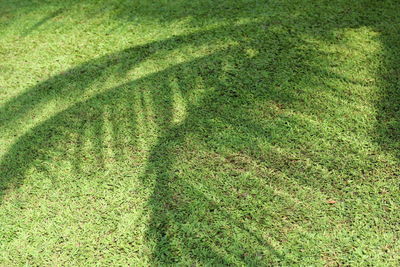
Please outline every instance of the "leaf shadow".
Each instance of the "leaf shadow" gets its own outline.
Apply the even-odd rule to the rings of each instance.
[[[268,21],[224,28],[225,36],[219,31],[207,31],[181,36],[132,48],[88,62],[63,74],[54,77],[30,89],[5,104],[0,110],[2,127],[12,131],[19,127],[16,121],[24,121],[31,110],[60,98],[71,98],[73,104],[28,131],[13,144],[0,163],[1,188],[2,193],[21,184],[29,168],[43,167],[52,160],[51,154],[66,155],[63,140],[71,140],[74,153],[67,160],[71,162],[77,176],[90,177],[89,172],[102,172],[106,167],[106,123],[111,124],[112,148],[117,162],[123,162],[138,147],[139,115],[145,123],[157,125],[156,141],[150,147],[144,173],[139,179],[153,188],[148,204],[151,213],[146,237],[153,246],[152,260],[158,264],[195,262],[200,264],[229,265],[263,265],[284,263],[293,263],[280,252],[261,233],[266,224],[261,221],[256,230],[246,227],[255,219],[262,220],[241,207],[256,205],[257,199],[248,192],[251,182],[225,190],[226,185],[247,177],[247,172],[279,171],[303,185],[312,186],[315,191],[328,194],[331,188],[342,191],[340,181],[320,180],[319,184],[303,180],[297,171],[317,172],[316,177],[331,167],[326,163],[320,163],[319,155],[304,155],[319,168],[307,169],[307,163],[285,158],[272,148],[266,155],[256,150],[261,143],[268,143],[290,151],[290,141],[300,146],[298,134],[291,134],[292,128],[305,126],[300,122],[279,113],[304,105],[301,91],[292,86],[310,77],[323,74],[343,79],[313,64],[318,51],[308,50],[296,51],[303,44],[300,35],[293,34],[290,40],[278,37],[274,40],[270,37],[278,35],[267,27]],[[240,45],[213,54],[169,67],[159,72],[113,87],[86,100],[80,101],[85,89],[95,80],[109,74],[108,69],[112,68],[122,75],[142,62],[157,49],[206,40],[211,36],[215,38],[233,37]],[[377,105],[381,112],[380,123],[395,118],[378,131],[387,137],[380,143],[393,149],[397,147],[398,115],[396,89],[397,81],[395,60],[387,63],[391,68],[389,84],[382,87],[389,92]],[[227,184],[212,181],[193,170],[200,162],[211,169],[210,157],[215,157],[221,175]],[[252,183],[259,185],[271,199],[267,198],[278,209],[285,209],[272,200],[277,194],[263,183],[272,183],[276,177],[270,176],[249,177]],[[254,107],[266,105],[266,102],[279,111],[257,121]],[[174,122],[176,107],[173,96],[177,92],[184,100],[184,115],[182,120]],[[393,35],[388,39],[382,39],[392,59],[397,54],[397,48],[393,47]],[[190,158],[191,153],[204,153],[204,159],[195,155],[187,168],[181,164],[181,158]],[[313,139],[323,139],[318,133],[318,127],[309,126],[306,130],[314,134]],[[361,27],[350,18],[339,27]],[[283,237],[278,234],[284,226],[273,226],[268,233],[278,232],[276,239]],[[90,153],[85,152],[84,143],[92,139]],[[193,181],[182,180],[184,171],[193,176]],[[259,162],[261,167],[252,170],[251,160]],[[323,39],[330,39],[329,32],[316,36]],[[87,153],[97,155],[92,159],[85,159]],[[303,215],[311,210],[294,210]],[[175,90],[170,81],[177,81]],[[196,139],[201,145],[190,143]],[[188,196],[196,196],[195,200],[188,199]],[[139,102],[142,108],[135,109]],[[367,13],[358,12],[362,17]],[[366,26],[374,26],[373,21]],[[280,159],[272,162],[273,157]]]

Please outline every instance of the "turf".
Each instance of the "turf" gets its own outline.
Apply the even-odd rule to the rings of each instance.
[[[196,266],[398,266],[400,262],[400,6],[399,1],[349,0],[234,0],[135,0],[89,1],[0,0],[0,266],[160,266],[169,265]]]

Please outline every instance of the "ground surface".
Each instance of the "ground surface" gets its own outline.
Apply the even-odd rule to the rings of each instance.
[[[394,266],[400,264],[400,91],[400,5],[399,1],[349,0],[299,1],[226,0],[44,1],[0,0],[0,266],[162,265],[166,264],[199,265],[376,265]]]

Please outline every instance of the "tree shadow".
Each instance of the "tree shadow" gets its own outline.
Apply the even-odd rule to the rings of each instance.
[[[22,33],[23,38],[24,37],[30,34],[34,31],[36,30],[43,25],[47,23],[56,17],[60,15],[64,12],[64,9],[60,8],[46,16],[36,23]]]
[[[164,25],[172,24],[183,19],[187,20],[188,26],[199,27],[211,24],[223,20],[228,24],[243,19],[254,18],[272,9],[271,4],[264,1],[250,0],[242,0],[233,2],[228,0],[219,1],[215,3],[209,0],[191,1],[172,0],[164,1],[143,0],[137,1],[113,0],[106,3],[95,1],[86,1],[84,2],[75,0],[63,1],[31,1],[21,0],[9,4],[5,3],[2,6],[7,10],[7,14],[18,14],[19,17],[25,17],[38,11],[47,9],[52,10],[49,15],[43,18],[27,29],[21,35],[25,37],[33,33],[36,29],[62,13],[68,16],[68,13],[79,13],[88,18],[95,18],[103,16],[108,13],[108,20],[114,20],[115,24],[109,32],[114,32],[120,27],[124,27],[127,25],[138,25],[141,23],[151,23]],[[17,18],[11,15],[4,25],[4,27],[8,26],[8,22]]]
[[[19,127],[17,122],[25,119],[26,114],[39,107],[47,105],[51,102],[61,103],[70,102],[74,103],[87,93],[93,83],[107,79],[113,76],[124,77],[127,71],[131,70],[138,65],[154,54],[164,51],[168,52],[172,48],[177,48],[194,43],[200,46],[201,45],[222,37],[229,37],[229,34],[235,34],[235,27],[224,33],[220,29],[215,31],[198,31],[191,34],[169,38],[165,40],[156,41],[149,44],[141,45],[130,48],[92,60],[72,69],[54,76],[47,80],[38,84],[13,98],[5,103],[0,109],[0,113],[1,117],[0,126],[9,131],[13,131],[15,127]],[[241,28],[238,25],[237,29]],[[218,36],[213,35],[218,33]]]
[[[153,48],[178,43],[203,41],[204,36],[215,36],[215,32],[209,31],[182,36],[136,48],[128,49],[117,54],[98,59],[59,75],[29,90],[6,103],[2,109],[2,128],[8,128],[12,125],[18,127],[15,122],[31,111],[56,99],[65,98],[74,99],[75,104],[58,113],[31,129],[20,138],[2,159],[1,168],[2,186],[3,190],[20,185],[29,168],[35,168],[46,173],[46,162],[51,162],[51,155],[56,154],[64,155],[64,140],[71,140],[74,152],[67,159],[73,166],[77,176],[89,176],[91,170],[87,171],[87,166],[92,166],[88,169],[104,168],[104,134],[102,129],[106,123],[105,109],[117,114],[136,105],[130,99],[135,94],[142,100],[141,92],[134,92],[138,88],[145,88],[151,92],[152,106],[154,110],[155,123],[161,133],[148,158],[148,166],[143,179],[144,183],[153,176],[154,192],[149,202],[153,216],[150,223],[149,240],[155,240],[155,259],[159,257],[160,262],[168,262],[177,260],[168,248],[170,240],[163,238],[169,214],[160,212],[175,199],[173,192],[179,192],[182,185],[170,181],[170,173],[176,159],[174,149],[181,146],[188,133],[195,135],[200,128],[211,134],[221,129],[213,129],[212,120],[220,119],[222,124],[228,127],[233,124],[229,119],[232,109],[238,108],[242,105],[254,105],[256,100],[292,101],[291,91],[272,86],[263,88],[266,83],[278,84],[283,80],[267,73],[254,73],[252,67],[256,67],[257,60],[274,52],[274,57],[266,58],[262,65],[280,72],[279,61],[284,61],[296,68],[306,67],[306,62],[302,65],[295,61],[280,51],[287,46],[282,40],[270,41],[269,50],[259,50],[263,44],[259,39],[241,40],[243,33],[255,32],[261,36],[266,30],[261,23],[250,24],[224,28],[225,35],[217,31],[218,38],[233,37],[240,43],[238,47],[234,47],[193,61],[174,66],[162,71],[108,90],[82,102],[77,101],[93,79],[99,79],[108,68],[123,73],[146,57]],[[228,264],[236,261],[245,262],[260,262],[265,259],[264,252],[252,252],[248,255],[243,249],[244,244],[232,236],[230,245],[235,252],[224,251],[216,252],[220,245],[215,242],[213,249],[197,240],[189,243],[193,250],[189,249],[185,252],[193,258],[205,262],[213,258],[216,264]],[[123,114],[131,114],[126,120],[130,130],[117,130],[123,120],[115,118],[111,121],[113,132],[114,151],[118,151],[123,147],[135,147],[137,111],[127,111]],[[282,257],[261,237],[245,227],[239,218],[235,224],[227,211],[220,210],[200,192],[197,192],[200,202],[205,202],[204,208],[211,205],[220,218],[220,223],[231,224],[246,237],[250,236],[251,242],[260,244],[279,259]],[[180,94],[187,106],[183,121],[174,126],[174,94]],[[99,140],[91,145],[97,159],[85,159],[84,140]],[[244,63],[234,61],[232,55],[248,53],[248,49],[255,49],[260,56],[253,58],[250,54],[244,58]],[[190,104],[190,95],[196,92],[196,88],[201,90],[197,93],[204,94],[204,99],[196,104]],[[179,227],[185,225],[185,220],[177,221],[175,217],[182,215],[171,207],[172,223]],[[243,127],[251,127],[254,136],[263,133],[262,128],[254,132],[258,125],[250,123]],[[196,226],[192,233],[186,231],[184,240],[192,240],[192,236],[201,230]],[[117,62],[123,58],[129,63],[113,66],[113,62]],[[190,207],[182,203],[182,210],[190,211]],[[128,136],[128,143],[118,142]],[[171,86],[174,80],[177,87],[175,91]],[[163,200],[159,199],[160,191],[164,196]],[[297,81],[297,77],[291,77],[293,83]],[[203,110],[201,116],[197,116],[199,110]],[[191,188],[189,183],[182,188]],[[49,91],[52,87],[56,91]],[[258,84],[252,88],[252,84]]]
[[[45,167],[54,160],[53,155],[58,155],[71,163],[77,177],[91,176],[92,169],[98,169],[100,173],[105,167],[104,159],[105,151],[104,129],[106,124],[111,124],[114,151],[125,151],[136,146],[137,126],[137,110],[133,107],[138,104],[131,101],[135,94],[141,103],[148,108],[155,110],[154,119],[160,131],[165,129],[166,133],[161,135],[161,140],[173,139],[175,143],[179,144],[181,139],[169,135],[173,117],[173,93],[169,91],[171,79],[176,78],[177,73],[184,70],[190,77],[183,77],[193,88],[192,79],[197,77],[189,71],[194,67],[204,73],[204,77],[217,76],[211,81],[217,81],[217,77],[221,74],[219,69],[221,60],[235,51],[226,51],[176,66],[171,67],[161,72],[147,76],[107,90],[84,101],[79,101],[84,89],[88,87],[94,79],[99,79],[107,69],[118,70],[119,76],[139,62],[137,53],[142,60],[155,47],[166,46],[170,44],[201,41],[205,35],[214,35],[213,31],[208,31],[185,36],[176,37],[165,41],[157,42],[137,48],[130,49],[93,61],[62,74],[34,87],[6,103],[1,109],[2,119],[2,127],[11,131],[18,129],[18,120],[25,121],[24,116],[55,99],[70,98],[75,104],[51,116],[22,135],[3,157],[0,165],[2,192],[18,187],[30,169],[46,173],[51,177],[52,170]],[[168,147],[162,148],[157,143],[149,156],[149,171],[154,164],[159,164],[155,182],[155,189],[165,186],[165,190],[169,190],[170,186],[163,183],[158,174],[164,175],[175,160]],[[241,35],[243,28],[254,29],[258,28],[257,24],[245,25],[223,29],[231,37],[237,32]],[[221,263],[227,263],[226,259],[222,258],[210,247],[204,256],[204,260],[210,257]],[[151,92],[152,107],[143,100],[145,92],[136,92],[140,87]],[[165,159],[156,163],[155,158],[158,152],[164,153]],[[112,66],[119,58],[124,58],[126,64]],[[85,144],[91,139],[90,153],[85,152]],[[150,119],[144,106],[140,112],[144,113],[145,121]],[[73,146],[73,153],[69,156],[65,146]],[[168,249],[160,241],[156,248]],[[233,91],[222,91],[221,94],[237,94]],[[116,160],[121,162],[125,159],[123,153]],[[87,158],[88,153],[96,155],[94,159]],[[149,206],[155,205],[154,200],[150,200]],[[114,119],[110,120],[110,113],[115,115]],[[155,213],[158,208],[159,204],[153,208]],[[149,233],[153,232],[156,228],[152,228]],[[218,38],[225,37],[218,34]],[[122,118],[128,114],[129,118]],[[128,136],[128,141],[123,137]],[[143,179],[147,179],[148,173]],[[176,130],[181,131],[178,126]]]
[[[377,72],[378,76],[378,84],[381,96],[377,101],[377,124],[376,128],[378,135],[377,141],[382,148],[395,156],[399,161],[400,157],[400,70],[399,66],[400,60],[400,19],[398,15],[400,11],[399,4],[391,1],[387,1],[383,3],[371,3],[370,9],[372,10],[374,17],[378,17],[382,16],[386,20],[382,21],[380,20],[374,21],[374,25],[377,32],[379,32],[379,39],[383,46],[383,50],[381,56],[383,63],[379,68]],[[394,177],[399,175],[393,172]]]
[[[308,26],[283,38],[292,29],[285,24],[293,23],[292,19],[280,22],[273,19],[255,23],[199,32],[131,48],[93,60],[39,84],[8,102],[0,108],[1,127],[11,132],[19,128],[18,123],[27,120],[26,114],[51,102],[66,98],[72,103],[66,109],[54,114],[22,135],[10,148],[0,163],[1,189],[2,193],[21,184],[30,168],[52,173],[45,167],[60,156],[71,162],[76,176],[86,177],[103,172],[107,167],[106,149],[113,151],[113,160],[122,163],[135,154],[139,144],[138,137],[148,123],[155,125],[154,133],[144,133],[144,138],[154,137],[154,142],[150,145],[144,174],[139,179],[153,189],[147,205],[151,216],[146,238],[153,247],[152,259],[155,264],[268,265],[294,263],[275,247],[287,237],[284,232],[298,222],[287,222],[281,215],[295,213],[298,221],[318,221],[318,215],[312,207],[295,207],[296,199],[289,194],[277,193],[279,189],[290,192],[290,188],[278,187],[279,182],[285,185],[299,184],[327,196],[335,192],[345,192],[344,183],[352,174],[342,173],[343,180],[331,180],[330,171],[341,172],[340,160],[330,159],[324,161],[330,151],[314,153],[313,148],[297,149],[311,144],[303,141],[304,135],[315,141],[324,140],[323,125],[298,118],[307,119],[316,113],[321,117],[332,110],[323,111],[322,103],[305,103],[314,89],[321,85],[321,81],[310,81],[310,77],[322,75],[326,78],[347,79],[322,68],[317,64],[322,52],[308,45],[302,36],[308,34],[317,39],[332,40],[332,30],[339,28],[373,26],[378,22],[365,20],[370,11],[346,9],[346,5],[338,1],[310,9],[301,11],[299,20]],[[172,66],[160,71],[97,93],[85,100],[81,100],[87,88],[95,81],[111,75],[123,75],[160,49],[178,48],[186,44],[197,44],[230,37],[238,44],[206,56]],[[377,105],[379,110],[378,143],[397,154],[399,125],[397,60],[398,28],[389,33],[377,27],[388,56],[386,66],[390,71],[381,73],[384,95]],[[107,146],[105,128],[112,133],[111,148]],[[351,12],[351,16],[343,16],[340,25],[336,25],[340,12]],[[328,11],[327,16],[309,18],[313,12],[321,14]],[[303,92],[301,87],[305,82],[312,90]],[[355,161],[345,163],[357,169],[360,165]],[[90,153],[84,147],[91,139]],[[304,117],[290,116],[297,111]],[[338,138],[333,145],[343,146]],[[395,14],[393,10],[381,9],[381,11]],[[324,30],[316,33],[315,25]],[[88,154],[95,154],[95,158],[86,158]],[[335,88],[330,88],[334,100]],[[199,8],[194,4],[203,13],[209,9]],[[216,172],[220,179],[211,176]],[[259,203],[269,203],[271,208]],[[363,176],[355,180],[361,183]]]

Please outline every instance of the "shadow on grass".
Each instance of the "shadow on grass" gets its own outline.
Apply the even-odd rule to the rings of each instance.
[[[25,31],[24,32],[22,35],[24,37],[30,34],[46,23],[50,21],[64,12],[65,11],[61,8],[60,8],[46,16],[38,22],[33,25]]]
[[[187,132],[196,133],[199,126],[212,134],[212,123],[207,121],[219,116],[208,112],[223,112],[223,110],[205,110],[214,92],[221,98],[212,106],[223,104],[231,108],[233,98],[238,106],[250,101],[255,97],[284,96],[273,89],[264,88],[265,92],[258,92],[255,87],[251,93],[238,88],[229,88],[232,80],[261,83],[271,77],[235,70],[231,73],[226,73],[223,69],[233,62],[229,62],[228,58],[239,53],[244,53],[250,44],[240,39],[243,32],[259,30],[258,23],[224,28],[225,35],[218,30],[195,33],[128,49],[85,64],[38,85],[6,103],[0,110],[2,119],[1,126],[9,131],[18,130],[18,122],[32,111],[56,99],[69,99],[76,104],[54,115],[28,131],[14,143],[0,164],[2,193],[8,188],[16,188],[32,168],[40,172],[52,172],[45,167],[57,158],[70,161],[77,177],[91,176],[95,165],[101,171],[105,169],[104,157],[106,147],[105,132],[106,124],[110,130],[112,149],[118,162],[126,161],[127,155],[122,152],[136,149],[138,132],[138,113],[147,121],[153,122],[160,133],[158,139],[149,152],[147,169],[143,178],[144,183],[154,184],[154,192],[149,202],[153,216],[150,225],[148,239],[156,241],[154,256],[161,262],[173,262],[177,260],[169,245],[170,240],[165,239],[166,229],[171,211],[174,218],[181,215],[178,207],[175,212],[171,205],[174,184],[170,177],[171,169],[177,159],[173,150],[177,147],[182,147]],[[110,68],[121,75],[142,61],[155,50],[176,44],[195,43],[201,44],[204,39],[209,40],[213,38],[235,37],[236,41],[243,42],[239,47],[225,50],[200,58],[173,66],[161,71],[107,90],[81,102],[80,97],[93,80],[101,78]],[[226,264],[233,260],[229,253],[217,252],[218,244],[211,247],[197,240],[186,243],[192,247],[183,253],[200,261]],[[233,224],[245,235],[249,235],[275,255],[279,256],[266,241],[245,227],[242,222],[234,223],[226,211],[224,217],[225,223]],[[187,117],[177,125],[174,124],[174,99],[178,93],[185,102]],[[247,245],[232,238],[230,246],[236,246],[235,257],[243,258],[243,250]],[[192,93],[204,94],[205,99],[196,104],[191,104],[189,99]],[[84,145],[89,139],[91,143],[91,151],[95,158],[85,158]],[[192,236],[202,230],[196,227],[183,240],[192,240]],[[206,206],[209,201],[201,192],[197,192],[198,198]],[[201,109],[208,114],[204,117],[193,117]],[[272,68],[274,61],[286,56],[279,55],[268,61]],[[171,221],[178,226],[185,225],[184,221]],[[256,256],[248,254],[249,261],[255,261]],[[66,151],[66,147],[73,146],[72,153]],[[169,212],[160,212],[168,206]],[[153,116],[145,110],[153,110]],[[189,211],[183,202],[182,208]],[[173,89],[174,82],[178,87]],[[137,105],[143,106],[138,110]],[[175,188],[183,193],[180,188]],[[259,254],[260,260],[263,255]]]
[[[385,20],[376,20],[376,30],[380,34],[379,38],[383,46],[382,61],[383,62],[378,71],[378,84],[380,88],[381,97],[377,102],[377,131],[379,135],[378,142],[383,149],[393,154],[400,160],[400,16],[398,16],[400,9],[400,4],[393,2],[387,1],[383,3],[372,3],[370,9],[375,11],[375,14],[382,16]],[[390,21],[389,25],[383,21]],[[394,173],[392,174],[398,176],[399,174]]]
[[[46,167],[59,157],[70,161],[77,176],[88,177],[95,165],[99,172],[106,170],[105,156],[108,145],[105,135],[109,134],[116,161],[123,162],[133,155],[138,146],[138,136],[148,122],[154,124],[155,142],[150,145],[145,170],[141,180],[153,188],[148,204],[151,214],[147,238],[153,245],[152,257],[155,263],[241,264],[260,265],[292,262],[270,244],[272,239],[276,243],[285,242],[282,232],[291,225],[279,216],[291,209],[299,221],[314,217],[312,209],[293,208],[290,196],[281,196],[273,190],[275,182],[285,183],[285,176],[302,185],[327,194],[332,190],[342,190],[342,181],[332,181],[325,173],[334,168],[321,160],[327,152],[317,155],[301,154],[312,162],[312,167],[298,159],[289,151],[305,145],[304,135],[319,141],[324,138],[319,128],[289,115],[291,111],[302,110],[305,116],[325,112],[318,104],[304,103],[311,95],[295,85],[306,85],[316,89],[320,84],[310,78],[319,75],[344,79],[319,67],[315,62],[321,52],[306,46],[301,34],[313,34],[315,38],[330,39],[329,32],[335,29],[337,20],[343,19],[339,27],[374,26],[376,22],[367,20],[368,11],[347,11],[353,15],[338,17],[341,11],[346,10],[345,5],[330,1],[326,6],[307,10],[302,14],[306,28],[298,33],[291,33],[285,22],[266,21],[195,33],[135,47],[91,61],[52,78],[30,89],[6,103],[0,110],[2,128],[12,131],[19,127],[16,122],[25,120],[30,111],[55,100],[66,98],[73,103],[70,107],[54,115],[28,131],[13,144],[0,163],[1,191],[18,187],[31,168],[46,172]],[[158,50],[175,48],[192,43],[198,44],[228,37],[236,41],[236,45],[203,57],[171,66],[166,69],[106,90],[86,100],[80,101],[86,89],[94,82],[111,74],[123,75]],[[382,137],[379,142],[392,151],[398,149],[399,106],[397,58],[398,28],[394,29],[392,34],[378,27],[373,28],[381,32],[387,58],[386,67],[389,71],[382,75],[384,96],[378,104],[380,110],[378,130]],[[91,139],[94,159],[86,159],[83,144]],[[323,13],[329,9],[326,21],[307,17],[315,11]],[[271,204],[271,208],[264,210],[259,201]],[[316,25],[327,32],[314,33]],[[267,224],[266,217],[279,224]],[[73,153],[67,152],[66,147],[72,147]],[[301,172],[308,172],[307,181]],[[218,180],[211,176],[216,173],[220,176]],[[272,236],[266,237],[262,231],[266,231]]]

